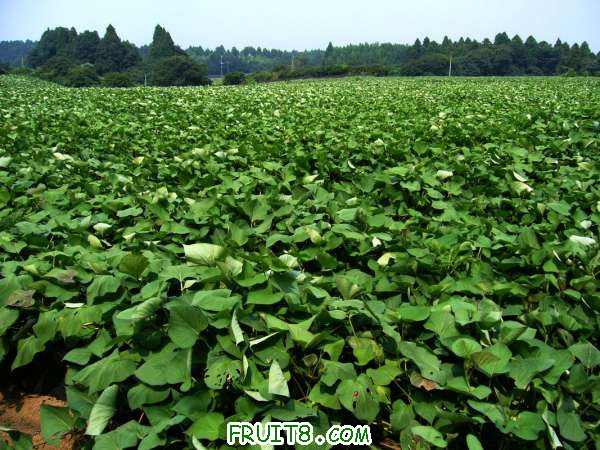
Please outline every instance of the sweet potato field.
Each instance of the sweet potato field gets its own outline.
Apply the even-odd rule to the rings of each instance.
[[[580,78],[431,79],[356,79],[294,82],[239,87],[96,89],[69,89],[16,77],[0,77],[0,380],[2,388],[56,395],[66,400],[67,407],[43,406],[41,412],[43,438],[55,444],[66,434],[77,435],[82,449],[224,448],[227,421],[310,421],[319,433],[333,424],[370,424],[374,448],[399,449],[599,448],[600,432],[600,249],[600,80]],[[30,436],[3,427],[20,449],[31,448]]]

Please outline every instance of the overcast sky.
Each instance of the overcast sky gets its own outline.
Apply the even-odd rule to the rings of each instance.
[[[494,36],[498,31],[507,31],[511,37],[517,32],[524,40],[530,33],[538,39],[554,43],[557,37],[570,43],[587,40],[594,52],[600,51],[600,0],[321,0],[162,0],[0,0],[0,40],[30,39],[37,40],[46,28],[60,26],[76,27],[79,32],[87,29],[103,31],[112,22],[121,37],[139,45],[151,42],[153,27],[158,23],[165,26],[179,46],[200,45],[211,48],[221,44],[241,48],[247,45],[286,49],[324,48],[330,40],[336,45],[364,42],[412,43],[418,37],[427,36],[440,42],[446,34],[454,39],[465,36],[481,39]]]

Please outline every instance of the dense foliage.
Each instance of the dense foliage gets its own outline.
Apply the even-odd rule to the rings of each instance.
[[[196,89],[70,89],[4,76],[0,86],[0,337],[1,378],[26,389],[34,385],[47,391],[65,382],[68,408],[42,407],[43,435],[51,441],[71,429],[87,430],[88,444],[98,450],[121,448],[223,448],[225,420],[310,420],[320,433],[332,423],[370,423],[377,447],[398,448],[593,448],[600,438],[599,270],[600,184],[600,82],[595,79],[355,79]]]
[[[246,79],[253,80],[257,82],[266,82],[287,80],[313,78],[324,78],[354,76],[388,76],[393,74],[392,69],[386,66],[370,66],[327,65],[323,66],[305,67],[292,69],[289,67],[280,67],[270,72],[258,72],[251,74]]]
[[[210,84],[210,80],[207,75],[205,67],[197,63],[187,56],[171,56],[163,59],[157,62],[153,70],[152,79],[152,83],[157,86],[188,86],[205,85]]]
[[[69,29],[61,27],[44,32],[39,42],[29,55],[27,61],[30,66],[37,70],[37,74],[42,78],[71,86],[91,86],[100,84],[100,76],[109,73],[131,71],[141,64],[141,59],[135,46],[128,42],[121,41],[113,26],[109,25],[104,36],[101,40],[97,32],[86,31],[78,34],[74,28]]]
[[[23,66],[28,55],[36,45],[37,43],[30,40],[23,41],[15,40],[13,41],[0,41],[0,63],[9,65],[10,66]]]
[[[71,67],[67,73],[64,78],[64,82],[67,86],[74,87],[89,87],[94,86],[98,84],[100,80],[98,74],[94,68],[90,63],[82,65]]]
[[[237,85],[244,84],[245,80],[245,74],[242,72],[231,72],[227,74],[226,74],[223,79],[223,84],[226,85]]]
[[[173,40],[169,33],[164,28],[157,24],[154,31],[153,40],[148,52],[148,57],[150,64],[155,64],[166,58],[177,56],[186,56],[186,53],[179,47],[175,45]]]
[[[235,48],[228,50],[221,46],[213,50],[190,46],[187,52],[199,61],[208,65],[210,74],[220,74],[222,60],[225,64],[225,71],[241,71],[245,72],[274,71],[282,66],[298,70],[321,66],[384,66],[401,75],[447,75],[451,56],[455,75],[477,76],[502,75],[553,75],[566,73],[571,70],[579,74],[600,75],[600,54],[594,54],[586,43],[569,45],[559,40],[553,45],[538,41],[530,36],[525,42],[517,35],[511,39],[504,33],[499,33],[492,42],[487,39],[481,42],[467,38],[453,41],[446,37],[441,44],[426,38],[422,41],[417,39],[413,45],[383,43],[367,44],[356,44],[339,47],[329,44],[325,50],[308,50],[303,52],[247,47],[240,51]]]
[[[196,61],[207,66],[210,75],[226,74],[232,72],[254,73],[263,72],[258,78],[282,79],[326,76],[321,74],[335,68],[345,68],[345,75],[351,75],[361,68],[380,67],[388,74],[407,75],[447,75],[451,57],[455,75],[472,76],[515,75],[557,75],[569,73],[584,75],[600,75],[600,54],[594,54],[586,42],[570,45],[559,40],[553,45],[543,41],[539,42],[531,36],[524,41],[517,35],[511,39],[506,33],[497,34],[493,42],[487,39],[481,42],[468,38],[455,41],[445,37],[441,44],[427,38],[422,41],[418,38],[413,45],[383,43],[350,45],[337,47],[330,43],[325,50],[289,51],[251,47],[226,49],[222,46],[212,49],[189,47],[185,52],[175,45],[170,35],[164,28],[156,26],[152,46],[145,45],[136,50],[148,64],[166,57],[188,54]],[[93,62],[94,49],[100,40],[96,32],[83,32],[75,41],[76,61]],[[32,48],[30,42],[17,46],[19,41],[0,43],[0,62],[20,63],[20,59],[16,58],[14,48]],[[74,34],[65,28],[59,28],[45,33]]]
[[[155,81],[158,86],[207,84],[206,68],[193,60],[182,50],[174,44],[170,35],[164,28],[156,26],[153,41],[149,48],[147,57],[144,61],[139,51],[133,44],[121,40],[113,26],[109,25],[101,40],[97,32],[86,31],[79,33],[73,28],[69,29],[62,27],[45,31],[39,42],[28,55],[27,64],[36,70],[35,74],[44,79],[75,87],[84,87],[102,85],[106,86],[123,87],[147,82],[148,78]],[[177,56],[178,58],[171,61],[177,64],[173,68],[167,68],[165,60]]]

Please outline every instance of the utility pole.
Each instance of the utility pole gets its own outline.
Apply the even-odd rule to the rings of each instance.
[[[452,54],[450,55],[449,66],[449,71],[448,76],[451,77],[452,75]]]
[[[147,73],[144,73],[144,87],[147,87]]]
[[[223,57],[221,54],[220,61],[220,69],[221,77],[223,77]]]
[[[292,70],[294,70],[294,66],[295,54],[292,54],[291,69]]]

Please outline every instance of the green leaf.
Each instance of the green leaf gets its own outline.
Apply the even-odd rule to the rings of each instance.
[[[286,379],[278,363],[275,359],[270,366],[268,382],[268,391],[270,394],[279,395],[287,397],[290,395],[289,390]]]
[[[411,428],[411,432],[415,435],[420,437],[437,447],[445,448],[449,444],[444,440],[443,435],[434,428],[430,426],[415,426]]]
[[[231,330],[235,340],[235,344],[238,345],[244,342],[244,337],[243,332],[241,328],[237,319],[237,310],[234,310],[232,317],[231,324]]]
[[[570,214],[570,208],[569,204],[563,201],[559,201],[561,202],[552,202],[547,204],[548,208],[562,215],[567,216]]]
[[[600,351],[592,344],[586,341],[587,342],[582,342],[572,345],[569,349],[572,355],[576,357],[586,368],[590,369],[600,365]]]
[[[504,412],[500,405],[491,403],[486,403],[472,400],[468,400],[467,403],[470,407],[483,414],[502,431],[505,432],[505,427],[507,420],[505,416]]]
[[[166,307],[169,311],[169,321],[168,334],[170,339],[180,348],[190,348],[196,343],[201,332],[207,328],[209,323],[203,312],[199,309],[180,302],[173,302],[166,305]]]
[[[215,265],[217,261],[224,259],[226,252],[225,248],[218,245],[206,243],[196,243],[198,244],[186,245],[183,246],[185,255],[188,260],[195,263],[208,266]]]
[[[94,405],[91,411],[86,430],[86,435],[96,436],[102,434],[116,410],[116,403],[118,391],[118,385],[112,385],[103,391]]]
[[[478,369],[489,377],[502,373],[508,372],[509,368],[509,363],[512,357],[512,354],[507,346],[501,343],[497,343],[481,352],[471,355],[474,362],[477,368]]]
[[[460,335],[456,328],[454,314],[447,310],[432,311],[427,321],[424,325],[425,328],[434,332],[441,338],[449,338]]]
[[[363,338],[352,336],[348,340],[349,345],[352,347],[354,355],[357,360],[357,364],[360,366],[366,365],[374,359],[378,361],[382,360],[384,356],[383,350],[375,340],[367,338]]]
[[[92,234],[89,234],[87,238],[87,240],[91,247],[98,249],[102,249],[103,247],[101,240],[99,238]]]
[[[576,412],[574,403],[572,399],[567,397],[561,401],[557,411],[556,417],[561,435],[567,440],[575,442],[582,442],[586,440],[587,436],[583,429],[579,415]]]
[[[438,381],[441,368],[441,361],[430,351],[426,348],[418,345],[412,342],[408,342],[404,341],[399,345],[399,349],[403,356],[407,357],[419,367],[422,376],[431,380]]]
[[[51,405],[42,405],[40,408],[41,432],[45,441],[53,445],[60,445],[61,438],[67,433],[71,432],[75,426],[76,418],[68,408],[49,406]]]
[[[403,321],[418,322],[426,320],[430,314],[430,307],[422,306],[415,306],[408,304],[402,304],[398,311],[399,319]]]
[[[160,308],[162,304],[162,298],[154,297],[125,310],[124,310],[117,314],[117,318],[121,320],[132,321],[139,321],[147,319],[154,316],[155,314]]]
[[[161,351],[150,355],[146,360],[135,372],[135,376],[143,382],[152,386],[158,386],[168,384],[173,384],[184,383],[188,381],[191,375],[191,349],[177,349],[173,344],[167,344]]]
[[[95,402],[95,397],[87,394],[72,386],[66,386],[66,392],[67,402],[70,408],[78,413],[84,418],[88,419],[92,409]]]
[[[323,360],[322,361],[324,368],[324,372],[321,377],[321,382],[330,387],[334,385],[339,380],[355,379],[357,375],[353,364],[349,363],[343,363],[335,361]]]
[[[45,346],[43,342],[39,339],[34,336],[29,336],[28,338],[22,339],[18,341],[17,348],[17,354],[15,358],[12,363],[11,370],[14,370],[18,368],[26,365],[32,362],[35,355],[43,350]]]
[[[338,290],[342,295],[343,298],[347,300],[351,299],[357,295],[362,289],[356,284],[348,277],[338,276],[340,277],[336,277],[336,283]]]
[[[476,353],[481,351],[482,347],[478,342],[471,338],[465,337],[454,339],[450,347],[453,353],[462,358],[467,358]]]
[[[365,375],[361,375],[353,380],[345,380],[340,383],[336,390],[336,394],[342,406],[353,413],[358,419],[367,423],[373,422],[379,413],[379,402],[376,395],[374,387]]]
[[[117,217],[121,218],[132,217],[136,217],[142,214],[143,213],[143,209],[138,207],[132,207],[127,209],[121,210],[117,212]]]
[[[467,444],[468,450],[484,450],[484,449],[481,443],[477,437],[472,434],[468,434],[466,438],[466,442]]]
[[[537,440],[540,433],[546,429],[546,426],[541,416],[538,414],[527,411],[524,411],[519,413],[513,422],[511,422],[511,430],[515,435],[524,440],[533,441]]]
[[[101,298],[109,294],[112,294],[117,292],[121,284],[119,280],[115,277],[111,275],[97,275],[87,289],[87,301],[90,306],[97,298]]]
[[[124,273],[128,274],[138,279],[148,266],[149,264],[148,259],[144,256],[140,254],[133,253],[129,253],[123,257],[119,266],[119,270]]]
[[[208,362],[204,377],[204,382],[208,388],[218,390],[223,388],[226,383],[237,380],[240,378],[242,371],[242,365],[240,361],[231,359],[227,357],[220,357]]]
[[[140,438],[148,433],[147,428],[134,421],[130,421],[112,431],[96,437],[93,450],[120,450],[136,446]]]
[[[412,424],[415,417],[413,410],[411,405],[406,404],[401,400],[396,400],[393,404],[393,408],[392,412],[390,416],[390,420],[392,428],[395,432],[399,432],[407,428]]]
[[[4,335],[9,328],[15,323],[19,316],[19,312],[18,310],[0,307],[0,337]]]
[[[225,420],[223,415],[219,413],[209,412],[201,413],[197,419],[188,430],[188,433],[199,439],[206,439],[212,442],[218,439],[220,435],[219,431]]]
[[[17,308],[30,308],[35,304],[35,300],[32,298],[36,291],[30,290],[14,290],[8,297],[5,301],[5,306],[9,306]]]
[[[237,296],[231,296],[231,291],[224,289],[218,289],[220,290],[200,291],[195,293],[192,302],[192,306],[197,306],[204,310],[208,311],[217,312],[226,310],[230,310],[240,303],[240,298]]]
[[[97,392],[105,389],[112,384],[121,382],[133,375],[137,367],[137,362],[131,357],[124,353],[119,353],[115,351],[111,355],[85,367],[74,376],[72,380],[77,383],[88,387],[90,393]]]
[[[166,437],[162,437],[155,433],[151,433],[144,437],[138,446],[138,450],[150,450],[156,448],[164,448],[167,441]]]
[[[127,394],[128,404],[131,409],[138,409],[145,405],[159,403],[163,401],[168,397],[170,393],[169,389],[158,390],[143,384],[138,384],[130,389]]]
[[[275,304],[279,302],[283,299],[283,293],[280,292],[276,293],[271,292],[269,289],[264,289],[266,290],[253,291],[248,294],[247,302],[248,304],[265,305],[271,305]]]
[[[545,371],[554,365],[555,360],[546,356],[539,356],[526,358],[517,357],[511,360],[509,364],[509,374],[515,381],[515,385],[520,389],[524,389],[538,373]]]
[[[321,383],[316,383],[311,390],[309,394],[308,399],[313,402],[317,403],[327,408],[337,410],[341,408],[340,402],[334,393],[330,393],[326,391],[327,388]]]
[[[469,384],[464,376],[460,376],[449,379],[446,384],[446,388],[457,392],[472,396],[480,400],[487,398],[491,393],[491,391],[489,387],[483,385],[477,386],[473,386]]]
[[[402,369],[399,367],[399,363],[397,361],[393,361],[387,360],[384,365],[376,369],[367,369],[367,374],[373,381],[375,385],[382,386],[387,386],[396,378],[402,373]]]

